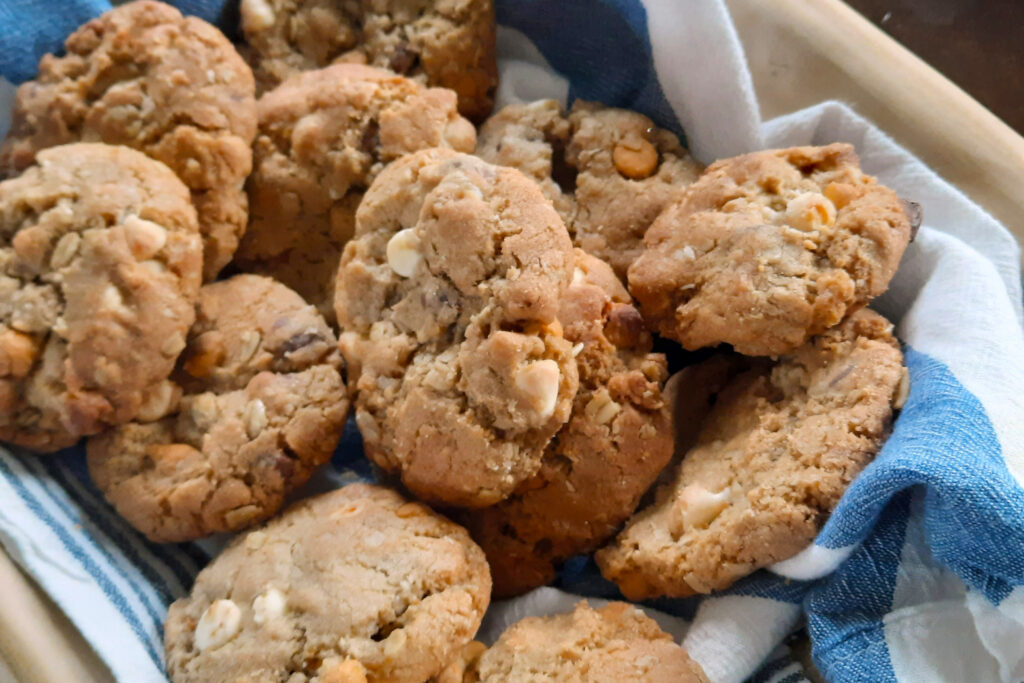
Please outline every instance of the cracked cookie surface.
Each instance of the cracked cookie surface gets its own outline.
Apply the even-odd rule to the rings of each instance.
[[[476,153],[491,163],[517,168],[538,183],[560,213],[577,246],[611,264],[617,275],[625,280],[628,267],[642,251],[645,232],[661,211],[680,196],[684,188],[697,179],[702,166],[691,158],[673,133],[656,127],[645,115],[577,100],[568,114],[555,100],[541,100],[532,103],[506,106],[481,126]]]
[[[887,289],[911,234],[911,224],[897,195],[862,172],[852,145],[834,144],[823,147],[804,147],[758,152],[714,163],[680,200],[665,210],[646,233],[646,249],[629,269],[629,288],[651,328],[691,349],[727,343],[745,355],[777,355],[792,351],[814,335],[822,333]]]
[[[242,0],[240,7],[242,31],[249,46],[247,54],[253,66],[261,92],[269,90],[297,72],[324,67],[339,61],[356,61],[387,69],[430,85],[451,89],[457,93],[459,112],[472,119],[480,120],[490,112],[497,81],[495,50],[495,20],[492,0]]]
[[[669,398],[663,393],[667,371],[664,355],[650,353],[651,338],[624,287],[607,264],[577,249],[573,281],[562,300],[559,315],[566,339],[574,346],[580,382],[570,419],[547,446],[539,472],[521,484],[509,498],[493,506],[458,516],[489,557],[496,598],[517,595],[553,580],[558,565],[575,554],[591,552],[618,530],[670,459],[674,448]]]
[[[38,77],[18,87],[10,132],[0,151],[0,175],[14,175],[32,163],[40,149],[77,141],[101,142],[135,148],[169,166],[190,189],[204,242],[204,278],[210,280],[229,262],[247,222],[247,201],[242,185],[251,168],[251,145],[256,128],[253,73],[218,29],[195,17],[183,17],[177,9],[156,1],[141,0],[120,6],[83,25],[65,41],[65,56],[46,55],[40,62]]]
[[[343,429],[349,406],[334,335],[317,311],[284,285],[261,276],[242,275],[202,287],[196,307],[196,317],[174,375],[152,394],[149,415],[88,440],[88,470],[99,489],[127,520],[154,541],[186,541],[217,532],[239,530],[271,516],[283,505],[286,495],[305,482],[316,468],[330,459]]]
[[[763,362],[730,380],[718,397],[693,447],[688,451],[672,480],[658,491],[655,503],[637,513],[613,543],[596,554],[603,575],[616,582],[627,599],[638,600],[664,595],[681,597],[723,589],[755,570],[792,557],[811,543],[851,481],[875,457],[888,435],[894,408],[901,408],[909,380],[890,322],[866,308],[774,364]]]
[[[538,469],[545,445],[568,418],[578,382],[576,364],[557,318],[559,302],[573,275],[573,250],[563,223],[536,185],[516,170],[492,166],[475,157],[443,150],[425,150],[393,162],[374,182],[357,211],[356,236],[346,245],[338,275],[336,306],[341,348],[348,362],[359,427],[367,455],[385,470],[400,473],[404,484],[417,496],[433,502],[476,507],[497,502]]]
[[[388,681],[418,683],[440,673],[473,638],[489,602],[490,582],[487,565],[481,552],[461,527],[386,488],[362,484],[353,484],[299,503],[265,526],[237,538],[197,578],[191,594],[171,605],[164,632],[169,673],[174,682],[285,680],[293,683],[310,682]]]
[[[355,212],[366,189],[387,163],[407,153],[436,146],[466,152],[472,151],[476,138],[472,125],[457,114],[455,96],[450,90],[423,87],[413,81],[381,70],[355,64],[341,64],[297,75],[258,100],[259,130],[254,145],[254,170],[247,183],[250,205],[250,223],[236,256],[236,263],[247,272],[257,272],[275,277],[313,303],[330,322],[334,322],[334,285],[342,248],[354,232]]]
[[[21,176],[0,183],[0,439],[39,451],[54,451],[111,425],[123,423],[146,409],[147,398],[171,372],[194,314],[193,305],[200,283],[202,250],[194,209],[183,184],[166,166],[130,149],[97,144],[72,144],[43,151]]]
[[[506,630],[495,644],[483,653],[471,668],[465,679],[466,683],[514,681],[525,683],[556,681],[571,683],[612,683],[618,681],[644,681],[648,683],[706,683],[707,679],[700,665],[693,661],[685,650],[636,606],[621,602],[613,602],[596,610],[582,600],[571,613],[523,619]]]

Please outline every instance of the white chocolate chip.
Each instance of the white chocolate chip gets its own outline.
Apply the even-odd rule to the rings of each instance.
[[[410,277],[414,272],[422,259],[422,256],[419,251],[420,245],[420,239],[413,228],[406,228],[396,233],[389,241],[386,248],[387,263],[395,273],[403,277]]]
[[[167,231],[156,223],[134,216],[129,216],[124,222],[129,248],[134,257],[138,260],[142,261],[150,258],[159,252],[167,242]]]
[[[207,392],[194,397],[191,402],[190,411],[190,415],[194,423],[201,429],[208,429],[216,419],[219,412],[216,399],[212,393]]]
[[[672,256],[678,260],[692,260],[696,257],[696,253],[692,246],[686,245],[680,249],[677,249]]]
[[[239,359],[242,362],[246,362],[253,356],[261,341],[261,337],[260,333],[253,330],[244,330],[239,337],[240,344]]]
[[[677,512],[682,531],[694,528],[703,528],[712,522],[729,504],[729,491],[725,490],[715,493],[698,484],[689,484],[678,495],[674,506]]]
[[[621,410],[621,406],[613,400],[607,390],[602,388],[594,396],[587,404],[584,409],[585,415],[599,424],[606,424],[612,420]]]
[[[265,404],[259,399],[253,399],[246,404],[244,411],[244,421],[247,434],[250,439],[254,439],[266,428],[268,421]]]
[[[560,377],[560,370],[557,363],[550,358],[530,363],[520,370],[516,377],[516,386],[528,396],[535,410],[543,417],[550,417],[553,413],[557,402]]]
[[[897,410],[901,410],[904,406],[909,395],[910,387],[910,378],[909,371],[906,367],[902,367],[901,376],[897,386],[893,402],[893,407]]]
[[[118,289],[112,285],[108,285],[103,292],[101,300],[102,307],[109,310],[119,310],[123,308],[123,299]]]
[[[221,599],[213,602],[201,616],[196,626],[194,643],[197,650],[201,652],[209,649],[218,647],[228,642],[239,632],[241,623],[241,610],[232,600]]]
[[[809,231],[831,226],[835,223],[836,215],[836,206],[826,197],[817,193],[804,193],[798,195],[788,202],[785,215],[785,222],[794,228],[803,231]]]
[[[240,7],[240,11],[244,32],[258,32],[266,30],[273,26],[276,18],[273,9],[266,0],[242,0]]]
[[[580,268],[576,267],[574,270],[572,281],[572,284],[576,285],[585,282],[586,278],[586,274]]]
[[[258,625],[262,625],[281,617],[285,613],[286,603],[286,598],[282,592],[275,588],[270,588],[263,593],[255,598],[253,602],[253,615],[254,622]]]
[[[50,266],[55,270],[62,268],[70,263],[76,254],[82,239],[79,234],[75,232],[69,232],[62,236],[56,245],[51,255],[50,262]]]
[[[140,422],[153,422],[167,415],[175,409],[180,398],[180,392],[176,384],[169,380],[164,380],[146,396],[136,415],[136,419]]]

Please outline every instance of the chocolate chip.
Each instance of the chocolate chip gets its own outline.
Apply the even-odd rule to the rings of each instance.
[[[910,237],[910,241],[914,241],[922,223],[923,217],[923,210],[919,203],[903,199],[901,202],[905,213],[910,223],[911,232]]]
[[[620,303],[614,303],[608,315],[608,319],[604,329],[605,335],[611,343],[620,348],[628,348],[637,346],[645,339],[646,329],[643,319],[638,311],[632,305]]]
[[[407,43],[402,43],[396,49],[389,62],[389,68],[393,71],[399,74],[406,74],[418,64],[419,60],[419,56],[415,51],[411,50]]]
[[[318,333],[308,331],[294,335],[280,346],[278,350],[278,355],[283,357],[294,352],[317,342],[322,342],[324,338]]]

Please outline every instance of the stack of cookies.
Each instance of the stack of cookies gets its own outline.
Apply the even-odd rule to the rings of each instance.
[[[861,171],[853,148],[844,144],[758,152],[701,167],[672,134],[639,113],[578,101],[568,111],[553,100],[511,105],[489,117],[497,84],[494,11],[490,0],[241,0],[242,45],[234,45],[214,27],[154,0],[136,0],[83,25],[67,39],[65,56],[43,58],[37,79],[18,88],[10,133],[0,149],[0,414],[0,440],[39,454],[86,441],[89,473],[113,507],[152,542],[176,542],[243,530],[170,609],[166,627],[167,666],[174,681],[275,680],[299,681],[706,680],[700,666],[638,609],[624,602],[518,623],[489,648],[473,639],[490,602],[550,583],[567,559],[588,553],[628,600],[710,593],[807,548],[852,480],[880,450],[910,387],[893,326],[865,306],[887,289],[921,212]],[[296,490],[331,458],[351,411],[382,485],[356,484],[282,508]]]

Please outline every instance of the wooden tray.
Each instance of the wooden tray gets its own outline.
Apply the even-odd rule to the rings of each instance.
[[[969,96],[838,0],[726,0],[748,55],[763,116],[767,119],[828,99],[840,99],[853,106],[1004,223],[1021,241],[1024,237],[1024,139]],[[0,683],[16,680],[29,683],[110,681],[112,677],[75,628],[7,557],[0,551]]]

